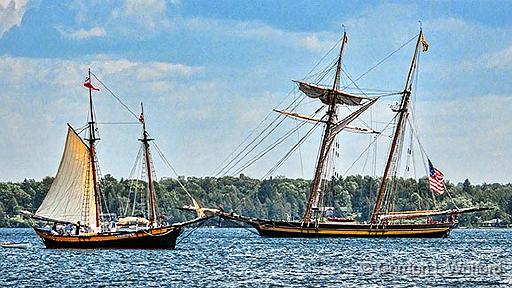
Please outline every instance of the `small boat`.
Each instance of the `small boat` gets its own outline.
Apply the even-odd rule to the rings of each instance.
[[[26,211],[19,211],[24,215],[35,219],[53,223],[53,228],[46,228],[34,227],[35,232],[43,241],[47,248],[72,248],[79,249],[102,248],[127,248],[174,249],[177,239],[185,227],[203,222],[208,218],[200,216],[192,220],[170,224],[158,219],[155,190],[153,186],[153,167],[150,150],[150,141],[154,140],[149,137],[144,119],[143,109],[138,120],[142,125],[141,150],[144,157],[143,164],[146,173],[147,197],[148,219],[143,219],[141,227],[116,229],[118,225],[125,226],[121,219],[103,221],[102,217],[102,204],[108,200],[103,196],[99,182],[98,161],[96,153],[97,129],[94,115],[92,91],[100,91],[91,84],[91,73],[89,69],[89,75],[84,85],[89,91],[89,120],[86,126],[89,138],[83,139],[75,129],[68,124],[67,138],[59,169],[48,192],[38,210],[33,214]],[[193,202],[198,205],[192,197]]]
[[[13,248],[22,249],[26,249],[31,245],[28,243],[21,243],[5,242],[1,242],[0,245],[1,247],[6,248]]]

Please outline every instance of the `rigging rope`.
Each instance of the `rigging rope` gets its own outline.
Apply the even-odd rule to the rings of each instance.
[[[287,139],[289,137],[300,128],[305,125],[306,122],[302,123],[286,133],[275,141],[269,145],[252,158],[247,161],[244,165],[236,170],[235,171],[232,175],[236,175],[240,173],[249,167],[255,162],[260,159],[265,155]],[[250,150],[249,153],[251,152]]]
[[[139,118],[127,105],[122,102],[120,98],[101,81],[95,74],[91,72],[91,74],[115,99],[138,121],[139,119]]]
[[[218,173],[214,173],[218,170],[225,164],[228,160],[254,133],[269,117],[269,116],[273,114],[273,111],[270,111],[260,123],[253,129],[251,131],[247,137],[226,157],[215,169],[212,174],[216,175],[217,177]],[[287,99],[293,94],[294,90],[293,88],[287,95],[277,106],[279,106]],[[220,170],[219,173],[221,172]]]
[[[380,132],[379,134],[375,135],[375,138],[361,153],[351,165],[343,174],[342,177],[345,177],[348,172],[359,160],[369,149],[372,145],[374,143],[375,143],[378,138],[382,135],[383,135],[383,131],[385,131],[393,122],[396,118],[398,114],[397,113]]]
[[[76,130],[78,135],[79,134],[80,134],[86,130],[89,126],[89,124],[87,124],[81,127]]]
[[[340,38],[330,49],[315,65],[306,75],[302,80],[308,79],[306,78],[310,76],[310,75],[323,60],[339,45],[343,39],[344,38]],[[335,63],[337,60],[336,58]]]
[[[301,147],[299,147],[298,150],[300,163],[301,173],[301,177],[304,178],[304,170],[302,154]],[[297,140],[300,141],[300,132],[301,131],[297,130]],[[297,118],[296,121],[298,127],[300,122]]]
[[[105,125],[136,125],[134,124],[140,125],[140,122],[97,122],[94,124]]]
[[[234,157],[230,160],[228,164],[224,165],[226,162],[251,136],[268,118],[274,111],[270,111],[266,116],[258,125],[257,127],[253,129],[247,137],[228,155],[214,171],[216,178],[220,175],[225,175],[234,167],[232,167],[227,171],[223,171],[238,157],[242,153],[276,121],[282,116],[279,115],[261,132],[248,144]],[[343,40],[340,38],[330,49],[313,67],[306,75],[303,80],[312,75],[311,74],[334,49]],[[286,98],[279,102],[279,104],[275,107],[279,107],[287,99],[292,95],[296,88],[294,87],[288,94]],[[296,98],[292,103],[285,108],[285,110],[292,106],[293,104],[299,98]],[[319,78],[323,80],[324,75]],[[278,123],[278,125],[282,123],[282,121]],[[262,142],[260,141],[256,146]],[[224,167],[223,168],[219,170],[220,167]],[[332,67],[332,64],[328,65]],[[219,171],[216,174],[215,171]],[[295,109],[298,105],[293,108]],[[245,155],[243,158],[247,157]],[[316,75],[320,73],[314,74]],[[304,98],[304,96],[301,97]],[[299,105],[301,101],[300,100]],[[224,172],[224,174],[221,173]]]
[[[180,243],[187,238],[194,232],[206,223],[208,221],[204,221],[198,225],[191,230],[187,235],[183,236],[178,240],[180,241],[177,241],[176,245]]]
[[[236,171],[233,175],[236,175],[244,170],[250,166],[255,162],[260,159],[269,152],[273,150],[276,147],[283,142],[295,132],[296,132],[308,122],[302,122],[302,123],[293,128],[286,133],[282,136],[277,139],[276,141],[269,145],[265,148],[263,150],[248,161],[242,167],[237,170]],[[251,152],[250,150],[249,153]]]
[[[297,143],[272,167],[262,179],[266,178],[277,170],[289,157],[312,133],[319,125],[319,124],[323,122],[317,122],[301,139],[298,143]],[[324,115],[324,117],[322,119],[326,117]]]
[[[369,69],[365,72],[359,76],[354,80],[353,81],[354,83],[361,79],[361,78],[365,76],[374,69],[380,65],[404,47],[417,38],[419,34],[416,34],[416,35],[403,44],[398,48],[392,52]],[[346,87],[342,89],[345,89],[352,84],[350,84]]]
[[[237,222],[230,219],[224,218],[222,218],[222,219],[227,221],[235,225],[236,226],[237,226],[246,230],[249,232],[259,236],[259,233],[254,231],[253,230],[248,228],[244,225],[242,225]]]
[[[220,172],[215,175],[217,177],[223,172],[224,172],[223,176],[229,173],[233,169],[255,149],[257,148],[259,144],[263,142],[266,138],[282,124],[286,118],[286,116],[280,114],[262,131],[234,157]],[[240,158],[237,161],[236,159],[251,145],[276,122],[280,118],[282,119],[265,135],[247,152]],[[294,111],[297,106],[305,99],[305,95],[297,98],[289,105],[284,109],[289,109],[296,101],[300,99],[300,100],[290,111]],[[236,162],[233,164],[231,163],[236,160]]]
[[[142,158],[143,144],[141,144],[135,160],[135,162],[132,168],[128,177],[128,179],[132,179],[136,173],[136,171],[139,167],[139,163],[141,162]],[[136,195],[138,190],[137,183],[136,181],[130,180],[128,197],[128,201],[130,201],[131,196],[132,192],[134,193],[134,197],[132,209],[132,215],[134,214],[135,210]],[[129,205],[131,203],[127,203],[123,216],[127,216]]]
[[[177,177],[176,179],[179,184],[189,197],[193,199],[192,195],[190,193],[186,188],[179,178],[180,177],[174,168],[167,159],[158,146],[155,142],[153,142],[155,149],[163,161],[172,171],[176,176]],[[149,137],[149,132],[148,135]]]

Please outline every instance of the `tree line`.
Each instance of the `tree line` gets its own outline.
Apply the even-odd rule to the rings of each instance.
[[[250,178],[243,175],[236,177],[182,177],[178,179],[164,178],[154,184],[159,212],[165,213],[170,222],[176,222],[191,218],[190,213],[176,208],[192,203],[181,185],[182,185],[205,207],[221,207],[226,211],[233,211],[243,215],[271,219],[298,219],[303,215],[311,181],[303,179],[290,179],[279,177],[263,180]],[[504,223],[512,223],[512,184],[488,184],[472,185],[469,180],[457,184],[446,182],[446,192],[442,195],[434,195],[428,188],[428,180],[423,178],[418,180],[412,179],[399,179],[396,192],[395,210],[449,209],[459,207],[483,206],[494,208],[488,211],[463,215],[460,220],[462,226],[471,226],[483,221],[497,218]],[[336,217],[352,217],[360,221],[365,221],[369,219],[380,183],[380,178],[356,175],[342,178],[332,178],[329,182],[325,194],[325,206],[333,207]],[[0,227],[27,227],[34,224],[33,220],[21,218],[18,214],[19,209],[35,212],[43,200],[53,181],[53,177],[47,177],[39,181],[28,179],[18,183],[8,182],[0,183]],[[116,179],[110,175],[105,175],[100,182],[102,193],[102,211],[124,216],[133,215],[146,216],[146,202],[145,183],[138,180]]]

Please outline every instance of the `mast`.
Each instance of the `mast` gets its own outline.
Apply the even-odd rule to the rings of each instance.
[[[319,155],[313,180],[311,187],[305,212],[302,223],[303,225],[308,224],[311,219],[312,213],[312,209],[318,195],[325,163],[333,140],[331,137],[331,130],[336,120],[336,98],[335,94],[330,92],[339,90],[339,79],[341,71],[341,64],[342,56],[345,44],[347,41],[347,35],[345,30],[343,36],[338,59],[336,73],[332,89],[329,93],[331,97],[327,113],[328,118],[326,123],[322,141],[320,148]]]
[[[100,190],[97,180],[97,171],[95,155],[95,142],[100,139],[95,138],[95,125],[93,109],[92,92],[92,86],[89,87],[89,95],[90,115],[89,128],[90,136],[88,140],[89,144],[90,154],[90,158],[92,170],[92,175],[94,191],[94,197],[96,205],[96,227],[100,227],[100,202],[99,198]],[[88,81],[91,82],[91,72],[89,67],[88,74]]]
[[[417,57],[423,37],[423,33],[420,27],[420,29],[415,50],[409,70],[401,100],[398,112],[399,116],[395,130],[386,165],[374,208],[371,219],[371,223],[376,223],[378,216],[386,190],[388,179],[393,161],[399,156],[394,154],[401,149],[396,149],[402,144],[400,140],[402,133],[402,129],[407,118],[408,108],[412,87],[412,78],[416,67]]]
[[[151,216],[150,220],[151,226],[155,227],[156,221],[156,217],[155,196],[152,175],[152,170],[150,158],[149,142],[155,139],[148,138],[148,134],[146,130],[143,107],[143,105],[141,102],[141,112],[142,110],[141,116],[139,119],[143,126],[143,138],[138,140],[143,143],[145,151],[146,171],[148,178],[149,198],[150,202]]]

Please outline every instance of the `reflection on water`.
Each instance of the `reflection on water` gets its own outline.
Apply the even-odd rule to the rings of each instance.
[[[178,244],[177,250],[47,250],[31,229],[0,229],[0,241],[29,242],[31,247],[25,250],[0,248],[0,286],[20,287],[27,286],[119,286],[134,287],[179,286],[187,287],[200,286],[238,287],[243,286],[303,287],[308,286],[394,286],[465,286],[512,285],[512,230],[480,230],[466,229],[453,231],[448,239],[276,239],[259,237],[244,229],[215,229],[201,228]]]

